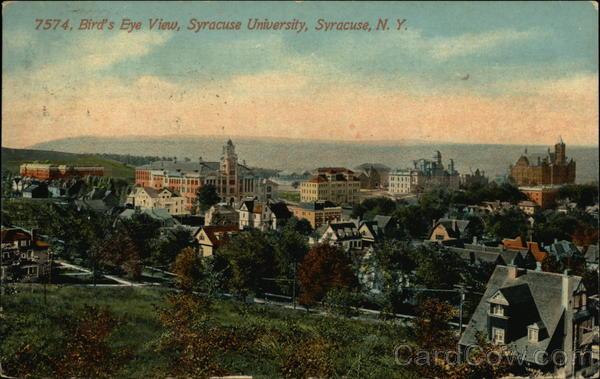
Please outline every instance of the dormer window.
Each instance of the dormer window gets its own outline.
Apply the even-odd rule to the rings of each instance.
[[[528,341],[530,342],[537,343],[539,340],[539,330],[536,328],[530,326],[529,328],[528,326]]]
[[[493,315],[500,316],[504,316],[504,308],[502,305],[498,304],[491,304],[491,312]]]

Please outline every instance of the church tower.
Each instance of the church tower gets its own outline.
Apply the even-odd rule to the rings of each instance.
[[[224,200],[229,201],[231,197],[239,197],[239,187],[237,171],[238,164],[238,160],[233,143],[230,138],[225,146],[224,145],[220,165],[220,195],[225,198]]]
[[[555,161],[554,163],[558,165],[566,165],[566,147],[562,139],[562,137],[559,142],[555,145]]]

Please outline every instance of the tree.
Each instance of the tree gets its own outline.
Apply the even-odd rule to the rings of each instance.
[[[168,369],[168,376],[201,377],[223,376],[227,373],[215,360],[216,354],[222,350],[222,346],[226,346],[230,338],[224,338],[219,329],[212,326],[208,317],[212,305],[209,299],[190,293],[166,296],[167,307],[157,310],[162,327],[163,333],[160,338],[157,348],[157,353],[166,354],[172,357]]]
[[[460,275],[463,264],[455,254],[451,253],[444,249],[438,250],[421,246],[417,250],[414,255],[417,264],[416,271],[416,275],[417,283],[421,284],[428,288],[450,289],[461,280]]]
[[[194,245],[195,241],[190,231],[183,228],[179,227],[168,232],[166,236],[157,240],[155,249],[154,250],[153,259],[154,263],[163,266],[168,266],[172,264],[179,253],[181,253],[183,249]]]
[[[211,184],[207,184],[199,187],[196,193],[197,200],[198,204],[198,208],[203,212],[207,211],[210,207],[216,204],[221,200],[216,190],[215,186]]]
[[[366,199],[359,204],[354,205],[352,215],[352,217],[356,218],[360,218],[371,219],[376,215],[391,215],[396,208],[396,204],[393,200],[383,197],[379,197],[375,198]]]
[[[405,278],[409,277],[416,266],[410,246],[406,243],[395,241],[386,241],[375,246],[371,254],[365,259],[364,266],[368,271],[380,274],[374,276],[381,278],[381,284],[384,302],[383,307],[384,312],[393,313],[399,311],[402,304],[407,294],[400,289]]]
[[[598,201],[598,184],[569,184],[561,187],[559,191],[559,197],[562,199],[567,199],[576,202],[578,208],[583,209],[587,206],[593,205],[594,203]]]
[[[217,252],[227,263],[227,272],[231,289],[233,291],[239,295],[245,296],[252,292],[260,292],[264,277],[274,277],[277,271],[276,268],[278,265],[275,248],[273,243],[266,234],[258,230],[251,230],[235,236],[224,244]]]
[[[313,230],[311,226],[309,221],[305,219],[300,219],[296,217],[291,217],[286,223],[283,228],[283,231],[294,231],[299,233],[302,235],[307,236],[311,234]]]
[[[115,350],[109,344],[109,338],[116,328],[124,323],[124,319],[114,317],[109,307],[85,306],[82,310],[69,317],[63,319],[62,326],[64,333],[64,341],[65,351],[63,356],[57,358],[57,367],[56,372],[62,377],[100,377],[111,376],[129,360],[131,352],[124,350]]]
[[[140,278],[143,267],[139,248],[129,236],[128,232],[124,228],[120,227],[110,233],[92,249],[92,268],[102,268],[115,273],[128,275],[126,276],[130,278],[135,279]]]
[[[325,244],[314,246],[299,267],[298,274],[301,290],[300,303],[310,305],[322,300],[325,295],[331,290],[336,288],[340,289],[351,288],[356,284],[357,279],[352,268],[352,262],[343,251],[336,247]]]
[[[501,239],[506,238],[515,238],[516,236],[520,236],[524,239],[528,231],[529,225],[526,215],[518,209],[510,209],[503,212],[489,214],[484,216],[483,219],[486,233],[495,238]]]
[[[202,267],[200,261],[197,250],[191,247],[189,247],[182,250],[176,257],[171,269],[177,276],[177,287],[186,291],[190,291],[196,288],[199,284],[203,275]]]
[[[149,261],[152,254],[154,242],[158,236],[161,225],[159,221],[144,213],[137,211],[129,218],[118,219],[118,224],[129,236],[137,248],[141,259],[145,262]]]

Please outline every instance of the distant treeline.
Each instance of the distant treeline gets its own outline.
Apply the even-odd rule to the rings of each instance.
[[[157,161],[171,161],[177,158],[174,157],[146,156],[138,156],[127,154],[116,154],[100,153],[96,153],[91,155],[107,159],[120,162],[125,164],[134,166],[138,166],[151,163]]]

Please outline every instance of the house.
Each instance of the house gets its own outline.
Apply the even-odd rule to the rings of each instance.
[[[120,207],[120,201],[118,196],[112,191],[97,187],[75,200],[74,202],[78,210],[85,209],[91,210],[97,213],[102,213],[109,214],[111,213]]]
[[[363,247],[367,247],[381,241],[385,236],[389,236],[395,232],[397,228],[397,224],[394,218],[389,216],[376,215],[371,222],[364,220],[355,222],[358,226],[358,230],[362,237],[363,243]]]
[[[327,243],[347,250],[352,249],[362,249],[362,237],[358,230],[357,225],[353,222],[332,222],[327,225],[318,241],[320,243]]]
[[[525,201],[520,201],[517,205],[518,208],[524,213],[528,215],[533,215],[536,211],[540,209],[540,207],[534,202],[530,200],[523,200]]]
[[[521,269],[514,266],[497,266],[489,280],[484,294],[459,342],[463,352],[470,346],[477,344],[477,334],[481,333],[492,343],[505,346],[525,362],[527,367],[554,372],[562,377],[573,377],[576,371],[589,364],[589,360],[579,360],[576,351],[583,352],[590,348],[593,326],[593,316],[586,307],[587,300],[585,288],[580,277],[571,275]],[[557,349],[566,353],[567,360],[562,364],[556,364],[557,360],[550,359]]]
[[[503,258],[501,253],[498,251],[489,251],[473,249],[468,249],[456,247],[448,247],[448,251],[449,251],[455,254],[462,260],[466,263],[473,266],[480,266],[485,264],[500,265],[505,265],[506,263]]]
[[[282,226],[292,215],[290,211],[287,208],[286,204],[281,202],[277,203],[273,202],[261,202],[254,199],[243,201],[239,208],[239,228],[241,229],[254,228],[263,231],[270,229],[275,230]]]
[[[144,214],[159,222],[163,228],[168,228],[180,225],[179,221],[174,218],[166,209],[160,208],[154,209],[142,209],[138,210],[130,209],[126,209],[122,212],[118,216],[117,220],[121,218],[130,218],[137,212]]]
[[[22,192],[22,198],[49,198],[49,193],[47,184],[43,183],[33,183],[24,188]]]
[[[583,257],[583,254],[576,245],[569,241],[564,241],[566,240],[558,241],[556,238],[553,243],[543,247],[552,258],[557,261],[561,261],[563,259],[567,258],[579,257],[577,256]]]
[[[199,246],[199,255],[202,257],[206,257],[211,256],[232,237],[240,233],[240,231],[237,225],[230,225],[226,226],[202,226],[194,236]]]
[[[130,205],[136,208],[143,209],[153,209],[160,208],[165,209],[172,215],[184,215],[189,214],[189,210],[186,207],[186,198],[169,188],[156,189],[149,187],[140,187],[142,186],[134,188],[127,198],[126,204]]]
[[[35,232],[16,227],[5,227],[3,226],[1,230],[1,251],[2,257],[0,269],[0,277],[3,280],[29,282],[35,281],[46,274],[50,272],[51,258],[51,246],[46,242],[39,239]]]
[[[522,241],[520,236],[513,239],[506,239],[502,240],[502,243],[506,249],[519,250],[525,250],[531,252],[537,262],[542,262],[548,255],[548,253],[542,250],[537,242],[527,241]]]
[[[584,258],[586,262],[586,266],[590,269],[598,270],[599,255],[598,250],[598,245],[591,245],[586,248],[584,255]]]
[[[231,225],[235,225],[237,228],[239,224],[239,214],[236,209],[229,205],[222,203],[214,205],[209,209],[205,215],[204,225],[213,225],[218,226]]]
[[[433,228],[430,234],[429,240],[432,241],[442,242],[447,241],[459,240],[472,237],[469,234],[470,221],[466,220],[450,219],[442,218],[433,224]]]

